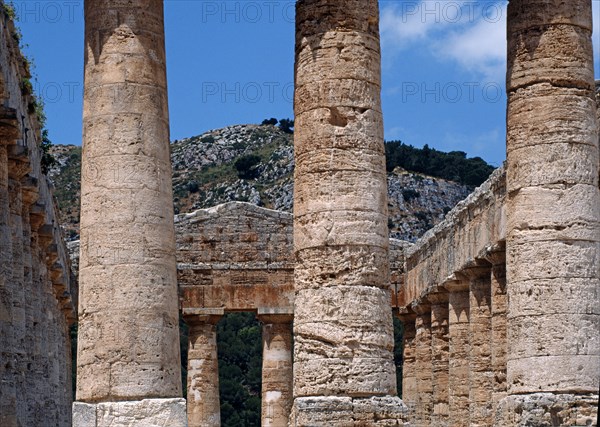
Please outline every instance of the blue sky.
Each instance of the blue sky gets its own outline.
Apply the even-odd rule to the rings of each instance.
[[[427,144],[441,150],[462,150],[498,166],[505,158],[505,101],[504,87],[506,36],[506,1],[381,0],[381,18],[383,82],[382,91],[386,140],[397,139],[416,146]],[[294,1],[248,0],[165,0],[165,9],[171,127],[171,139],[179,139],[231,124],[258,123],[269,117],[283,118],[293,116]],[[83,85],[83,0],[17,1],[13,2],[18,12],[27,52],[34,60],[38,77],[37,90],[45,100],[51,140],[58,144],[81,144],[81,100]],[[596,78],[600,78],[600,1],[593,0],[595,28],[594,43]]]

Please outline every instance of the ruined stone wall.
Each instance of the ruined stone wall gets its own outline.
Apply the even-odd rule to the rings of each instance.
[[[26,63],[19,50],[14,24],[0,6],[0,426],[5,427],[28,426],[71,426],[72,388],[69,324],[74,321],[77,291],[75,283],[71,280],[69,262],[59,227],[59,223],[48,180],[41,170],[41,126],[35,114],[33,100],[23,83],[30,78]]]

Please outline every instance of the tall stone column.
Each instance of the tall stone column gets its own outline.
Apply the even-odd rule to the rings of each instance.
[[[197,316],[186,316],[185,321],[189,327],[188,367],[187,382],[187,414],[189,427],[221,427],[220,410],[219,380],[216,325],[222,316],[215,315],[199,315]]]
[[[289,422],[293,400],[292,329],[292,315],[263,315],[259,314],[258,318],[262,323],[263,360],[262,367],[262,396],[261,427],[287,427]]]
[[[427,295],[427,298],[431,305],[431,346],[432,368],[432,378],[433,408],[431,418],[431,426],[444,427],[449,426],[448,422],[449,410],[448,404],[449,394],[448,382],[449,364],[449,331],[448,327],[449,317],[449,308],[448,303],[449,297],[447,292],[438,292]]]
[[[99,426],[167,424],[173,426],[186,425],[185,402],[182,398],[178,321],[178,306],[169,143],[169,132],[162,0],[85,0],[85,67],[81,207],[81,235],[77,399],[74,409],[74,426],[85,425],[84,419],[95,415]],[[137,420],[129,425],[129,418]]]
[[[380,413],[396,395],[395,368],[393,358],[393,329],[389,275],[387,213],[387,191],[380,92],[381,71],[380,66],[379,13],[377,0],[354,0],[342,2],[330,0],[299,0],[297,4],[296,22],[295,151],[294,242],[297,261],[295,272],[294,425],[346,425],[350,419],[368,422],[376,417],[396,417],[392,412]],[[402,410],[401,401],[396,397],[398,410]]]
[[[469,340],[469,286],[467,281],[453,281],[444,285],[449,292],[449,383],[449,425],[455,427],[469,427],[469,391],[470,387],[469,366],[470,345]]]
[[[414,423],[415,427],[427,427],[431,425],[431,419],[433,404],[432,353],[431,306],[426,301],[419,300],[412,303],[412,308],[416,315],[415,327],[416,331],[415,341],[416,345],[416,364],[415,362],[416,374],[417,396]]]
[[[13,299],[11,282],[12,270],[12,239],[10,225],[10,210],[8,160],[6,141],[1,137],[0,142],[0,340],[6,349],[14,349],[14,334],[12,324]],[[17,427],[17,389],[14,380],[14,371],[15,358],[7,350],[3,350],[3,365],[0,369],[0,392],[3,396],[0,400],[0,424],[9,427]]]
[[[591,0],[553,1],[539,0],[511,0],[508,7],[507,140],[507,289],[509,302],[507,379],[509,395],[503,405],[505,416],[517,418],[498,420],[501,425],[535,425],[559,413],[560,425],[579,424],[595,419],[600,378],[600,341],[597,336],[600,325],[600,196],[598,185],[598,141],[593,72]]]
[[[415,324],[416,318],[416,314],[412,312],[408,313],[397,314],[403,326],[402,343],[403,352],[402,359],[402,400],[407,407],[410,418],[414,419],[414,415],[416,410],[417,392],[416,365],[416,344],[415,340],[416,334],[416,329]]]
[[[470,350],[469,355],[470,385],[469,389],[470,415],[470,426],[488,426],[493,425],[492,401],[493,383],[493,376],[491,354],[492,325],[491,306],[491,267],[474,267],[462,271],[469,281],[469,334]]]
[[[491,362],[493,375],[492,382],[492,414],[496,414],[496,411],[501,400],[506,397],[506,362],[507,344],[506,314],[508,302],[506,292],[506,275],[505,254],[504,250],[497,250],[487,255],[485,259],[492,264],[491,273],[491,289],[490,293],[491,303]]]

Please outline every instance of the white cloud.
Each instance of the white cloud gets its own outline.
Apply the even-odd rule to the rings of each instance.
[[[438,58],[456,63],[466,70],[487,81],[503,81],[506,68],[506,1],[454,1],[442,0],[438,1],[420,0],[419,1],[384,4],[382,8],[381,30],[384,55],[393,55],[405,49],[418,47],[428,50]]]
[[[438,47],[438,53],[456,62],[469,71],[482,75],[486,81],[503,82],[506,70],[506,53],[507,49],[506,36],[506,8],[503,7],[502,18],[495,22],[483,19],[475,23],[453,31],[441,41],[436,43]]]

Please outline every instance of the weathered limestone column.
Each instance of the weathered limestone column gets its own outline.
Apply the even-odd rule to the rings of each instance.
[[[449,317],[449,308],[448,303],[449,297],[447,292],[437,292],[427,295],[427,299],[431,305],[431,347],[433,408],[431,418],[431,426],[445,427],[448,426],[449,408],[448,404],[449,396],[448,379],[449,367],[449,331],[448,327]]]
[[[97,417],[98,426],[164,425],[181,426],[186,424],[185,402],[182,398],[178,322],[178,305],[173,217],[163,16],[163,0],[85,0],[85,66],[81,209],[81,236],[77,400],[91,405],[74,404],[74,426],[86,425],[86,417]]]
[[[262,323],[263,360],[262,367],[262,396],[261,427],[288,427],[293,401],[292,326],[293,316],[277,314],[269,315],[259,314],[258,318]]]
[[[416,333],[415,339],[416,347],[416,364],[415,362],[417,392],[416,409],[414,419],[414,425],[417,427],[427,427],[431,425],[431,417],[433,410],[433,390],[432,367],[432,358],[431,307],[427,301],[419,300],[412,303],[411,307],[416,314],[416,319],[415,323]]]
[[[598,141],[593,72],[591,0],[553,1],[539,0],[511,0],[508,7],[507,144],[507,289],[509,302],[507,379],[509,395],[501,405],[507,418],[496,420],[500,425],[537,425],[553,418],[561,425],[582,424],[595,419],[600,378],[600,293],[600,195],[598,187]]]
[[[403,353],[402,376],[402,400],[407,407],[410,417],[414,419],[414,415],[416,410],[417,392],[416,365],[416,344],[415,340],[416,334],[416,329],[415,325],[416,317],[415,313],[411,312],[409,313],[402,313],[397,315],[403,326]]]
[[[189,327],[188,367],[187,380],[187,418],[189,427],[220,427],[221,423],[220,412],[219,381],[216,326],[221,317],[220,315],[198,315],[196,316],[186,316],[185,321]]]
[[[496,413],[500,401],[506,397],[506,362],[507,342],[506,315],[508,302],[506,292],[506,261],[504,248],[501,250],[493,251],[486,256],[486,260],[492,264],[491,273],[491,333],[491,362],[493,375],[492,384],[492,414]]]
[[[469,361],[470,377],[469,398],[470,426],[493,426],[492,400],[493,384],[493,375],[491,359],[492,322],[491,317],[491,268],[487,266],[469,268],[461,272],[469,280],[469,340],[470,344]]]
[[[469,333],[469,284],[465,281],[452,281],[443,285],[449,292],[449,365],[448,383],[449,391],[449,425],[453,427],[469,427],[469,391],[470,387],[469,376],[469,356],[470,352]]]
[[[379,13],[377,0],[354,0],[343,2],[328,0],[299,0],[297,4],[296,23],[295,152],[294,241],[297,263],[295,271],[294,368],[294,411],[292,425],[348,425],[349,419],[365,423],[395,419],[404,408],[396,395],[393,329],[389,273],[387,215],[387,191],[380,92],[381,71],[380,66]],[[390,412],[390,407],[397,408],[398,413]]]
[[[0,142],[0,340],[7,349],[14,349],[14,337],[12,325],[12,293],[10,287],[12,272],[12,240],[10,226],[9,187],[8,161],[6,141],[2,138]],[[11,427],[17,426],[16,401],[16,386],[13,373],[15,358],[6,353],[3,357],[3,365],[0,369],[0,390],[2,394],[0,401],[0,425]]]

